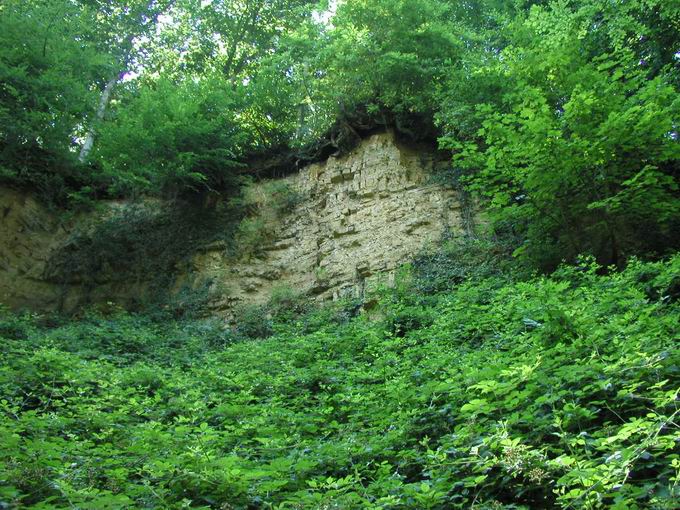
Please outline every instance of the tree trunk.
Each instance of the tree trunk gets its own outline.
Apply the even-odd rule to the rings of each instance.
[[[102,93],[98,107],[95,113],[95,117],[89,128],[78,158],[81,164],[86,162],[93,147],[94,143],[95,130],[98,124],[103,120],[113,89],[118,81],[119,77],[118,74],[108,81]]]
[[[132,56],[134,38],[144,33],[144,29],[142,25],[144,15],[153,15],[154,25],[161,13],[172,7],[176,0],[170,0],[161,8],[154,12],[153,8],[155,0],[148,0],[144,9],[140,11],[137,20],[137,25],[141,28],[128,34],[121,46],[125,49],[120,62],[120,68],[121,72],[110,79],[107,83],[103,91],[96,111],[95,116],[88,129],[85,140],[81,148],[78,159],[81,164],[86,162],[93,148],[96,129],[102,121],[104,117],[114,88],[118,81],[123,77]]]

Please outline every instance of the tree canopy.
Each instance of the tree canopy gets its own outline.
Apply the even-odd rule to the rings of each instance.
[[[495,232],[515,239],[518,255],[545,270],[582,252],[594,253],[603,264],[619,264],[632,254],[658,255],[677,245],[680,220],[678,193],[680,50],[680,7],[675,1],[649,0],[470,1],[418,0],[135,0],[7,0],[0,8],[0,179],[15,185],[35,187],[59,202],[145,194],[180,194],[232,190],[255,158],[278,154],[291,171],[300,163],[352,146],[366,129],[388,127],[411,139],[435,141],[452,155],[451,176],[487,204]]]

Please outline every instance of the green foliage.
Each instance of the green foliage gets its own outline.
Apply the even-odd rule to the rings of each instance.
[[[273,333],[273,324],[266,305],[246,305],[241,307],[237,308],[236,313],[238,320],[237,324],[234,330],[237,336],[244,339],[261,339],[270,337]]]
[[[11,314],[2,306],[0,306],[0,315],[3,319],[0,323],[0,337],[12,341],[26,340],[28,338],[32,323],[31,317],[27,315],[17,316]]]
[[[677,162],[680,156],[677,130],[678,102],[676,58],[658,51],[658,43],[678,23],[677,10],[672,14],[662,2],[629,2],[621,9],[601,0],[582,2],[555,2],[542,7],[534,6],[524,16],[518,17],[505,33],[509,41],[498,57],[482,64],[473,74],[482,89],[496,90],[495,95],[478,101],[470,113],[478,128],[464,132],[452,124],[458,117],[441,113],[448,133],[441,142],[456,151],[454,163],[467,172],[471,188],[489,201],[497,228],[516,232],[523,241],[515,253],[541,269],[551,270],[562,260],[574,260],[579,253],[589,252],[604,264],[622,264],[631,254],[663,255],[668,248],[675,249],[680,227],[678,200]],[[455,88],[448,92],[447,107],[455,111],[460,99],[452,95]],[[677,37],[671,46],[677,49]]]
[[[22,344],[26,348],[45,346],[89,360],[99,359],[118,365],[127,365],[142,361],[161,364],[182,364],[191,363],[193,358],[216,346],[222,347],[231,340],[226,340],[230,335],[228,329],[214,319],[168,320],[167,316],[157,317],[150,315],[129,314],[113,306],[108,309],[90,309],[77,319],[61,320],[35,315],[15,316],[4,310],[0,315],[1,336],[10,342],[6,347],[8,352]]]
[[[379,306],[381,320],[340,318],[336,306],[270,323],[276,334],[253,342],[233,342],[234,334],[210,321],[157,322],[138,315],[90,314],[78,322],[57,322],[34,316],[0,316],[0,445],[0,496],[10,507],[59,508],[325,508],[407,509],[496,508],[676,508],[680,467],[677,449],[680,351],[676,339],[680,312],[677,288],[679,256],[663,263],[631,262],[625,271],[604,276],[592,258],[561,268],[555,275],[514,282],[492,272],[459,278],[454,289],[436,293],[439,275],[417,306],[416,277],[405,275],[394,291],[384,291]],[[282,288],[272,300],[276,307],[296,310],[294,292]],[[394,328],[397,314],[404,328]]]
[[[263,255],[267,244],[271,242],[276,229],[280,225],[283,218],[302,202],[303,196],[288,183],[282,180],[273,180],[257,183],[247,179],[239,196],[231,200],[230,204],[233,208],[243,211],[246,216],[239,224],[236,233],[233,254],[238,257],[254,257]]]
[[[165,78],[154,82],[138,84],[136,94],[131,91],[128,99],[113,105],[109,122],[102,126],[95,160],[100,168],[95,178],[113,194],[127,196],[137,193],[161,191],[165,195],[191,190],[195,192],[207,189],[228,190],[237,186],[235,171],[240,165],[238,159],[243,154],[247,136],[236,119],[238,99],[235,94],[229,94],[228,82],[216,78],[193,82],[175,83]]]
[[[67,192],[87,179],[77,171],[73,150],[75,146],[73,137],[77,135],[82,116],[94,103],[95,97],[89,86],[106,64],[106,57],[98,51],[92,38],[91,13],[76,2],[9,0],[0,7],[0,45],[3,49],[0,59],[0,164],[0,182],[31,186],[37,189],[44,197],[64,199]]]
[[[510,249],[505,242],[495,239],[481,237],[461,236],[445,240],[437,250],[419,255],[413,262],[413,272],[416,284],[416,290],[421,293],[430,294],[448,290],[463,282],[483,279],[494,276],[519,279],[523,270],[510,258]]]
[[[277,333],[291,330],[296,331],[304,324],[305,330],[309,330],[310,324],[314,324],[318,327],[323,327],[329,320],[327,307],[319,307],[312,304],[307,296],[298,292],[289,286],[283,285],[273,288],[267,303],[245,305],[238,308],[235,313],[236,324],[232,331],[238,339],[259,339],[268,338]]]
[[[320,49],[318,66],[325,70],[317,86],[319,90],[319,102],[334,116],[350,116],[365,106],[369,115],[379,118],[389,113],[395,114],[394,124],[403,131],[416,138],[429,133],[415,133],[412,129],[430,128],[432,114],[435,109],[436,84],[445,74],[452,62],[457,60],[462,50],[452,18],[452,7],[445,2],[426,0],[357,0],[341,3],[333,20],[333,27],[328,30],[328,42]],[[409,126],[416,119],[423,119],[414,126]]]
[[[288,322],[302,315],[309,310],[310,304],[307,296],[286,285],[275,287],[272,291],[268,306],[273,318],[276,322]]]
[[[78,202],[90,197],[193,193],[210,189],[229,190],[236,185],[235,172],[253,152],[266,151],[284,144],[296,131],[297,110],[294,98],[281,95],[282,89],[292,87],[284,66],[270,58],[285,33],[309,19],[311,1],[239,2],[223,0],[203,4],[193,0],[132,0],[123,5],[114,1],[13,1],[5,2],[0,10],[1,43],[7,49],[0,59],[0,121],[0,178],[3,182],[37,189],[45,196],[63,205],[68,197]],[[81,161],[77,155],[90,137],[94,140],[95,154]]]
[[[109,193],[127,195],[139,193],[169,194],[233,190],[238,184],[238,172],[253,154],[265,153],[284,145],[294,132],[297,112],[286,68],[279,65],[273,57],[286,34],[309,18],[310,0],[288,0],[241,2],[226,0],[207,2],[185,0],[167,4],[162,23],[156,23],[155,31],[134,48],[139,59],[136,77],[121,85],[123,91],[113,103],[100,130],[100,137],[92,163],[97,170],[96,177]]]

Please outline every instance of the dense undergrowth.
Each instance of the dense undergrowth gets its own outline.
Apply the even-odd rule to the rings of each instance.
[[[590,261],[560,269],[550,277],[511,278],[506,270],[459,271],[456,287],[444,289],[442,272],[451,271],[451,259],[420,259],[394,289],[381,291],[377,308],[355,316],[341,305],[275,316],[268,339],[254,339],[209,320],[176,322],[116,312],[84,315],[78,323],[43,316],[3,314],[0,324],[0,508],[127,508],[314,509],[585,508],[677,508],[680,475],[678,397],[680,377],[680,351],[678,347],[680,256],[661,263],[631,262],[624,272],[605,274]],[[489,268],[481,263],[468,269]]]

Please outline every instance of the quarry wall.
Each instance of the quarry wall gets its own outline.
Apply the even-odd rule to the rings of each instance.
[[[432,175],[443,162],[434,151],[401,145],[391,133],[379,133],[367,138],[349,154],[305,167],[280,181],[299,196],[293,207],[279,217],[257,254],[239,258],[225,250],[224,243],[214,242],[192,246],[189,255],[172,276],[171,292],[178,292],[180,288],[208,286],[211,310],[229,317],[243,304],[266,303],[275,289],[285,286],[323,301],[348,296],[361,297],[414,255],[433,246],[446,233],[454,233],[463,229],[462,211],[456,191],[433,183]],[[0,191],[0,303],[14,309],[73,311],[82,305],[113,302],[126,307],[149,291],[150,279],[139,278],[129,281],[104,266],[97,274],[66,280],[54,278],[51,261],[77,235],[87,231],[110,211],[126,207],[125,202],[110,202],[103,211],[65,217],[46,208],[30,195],[6,189]]]

